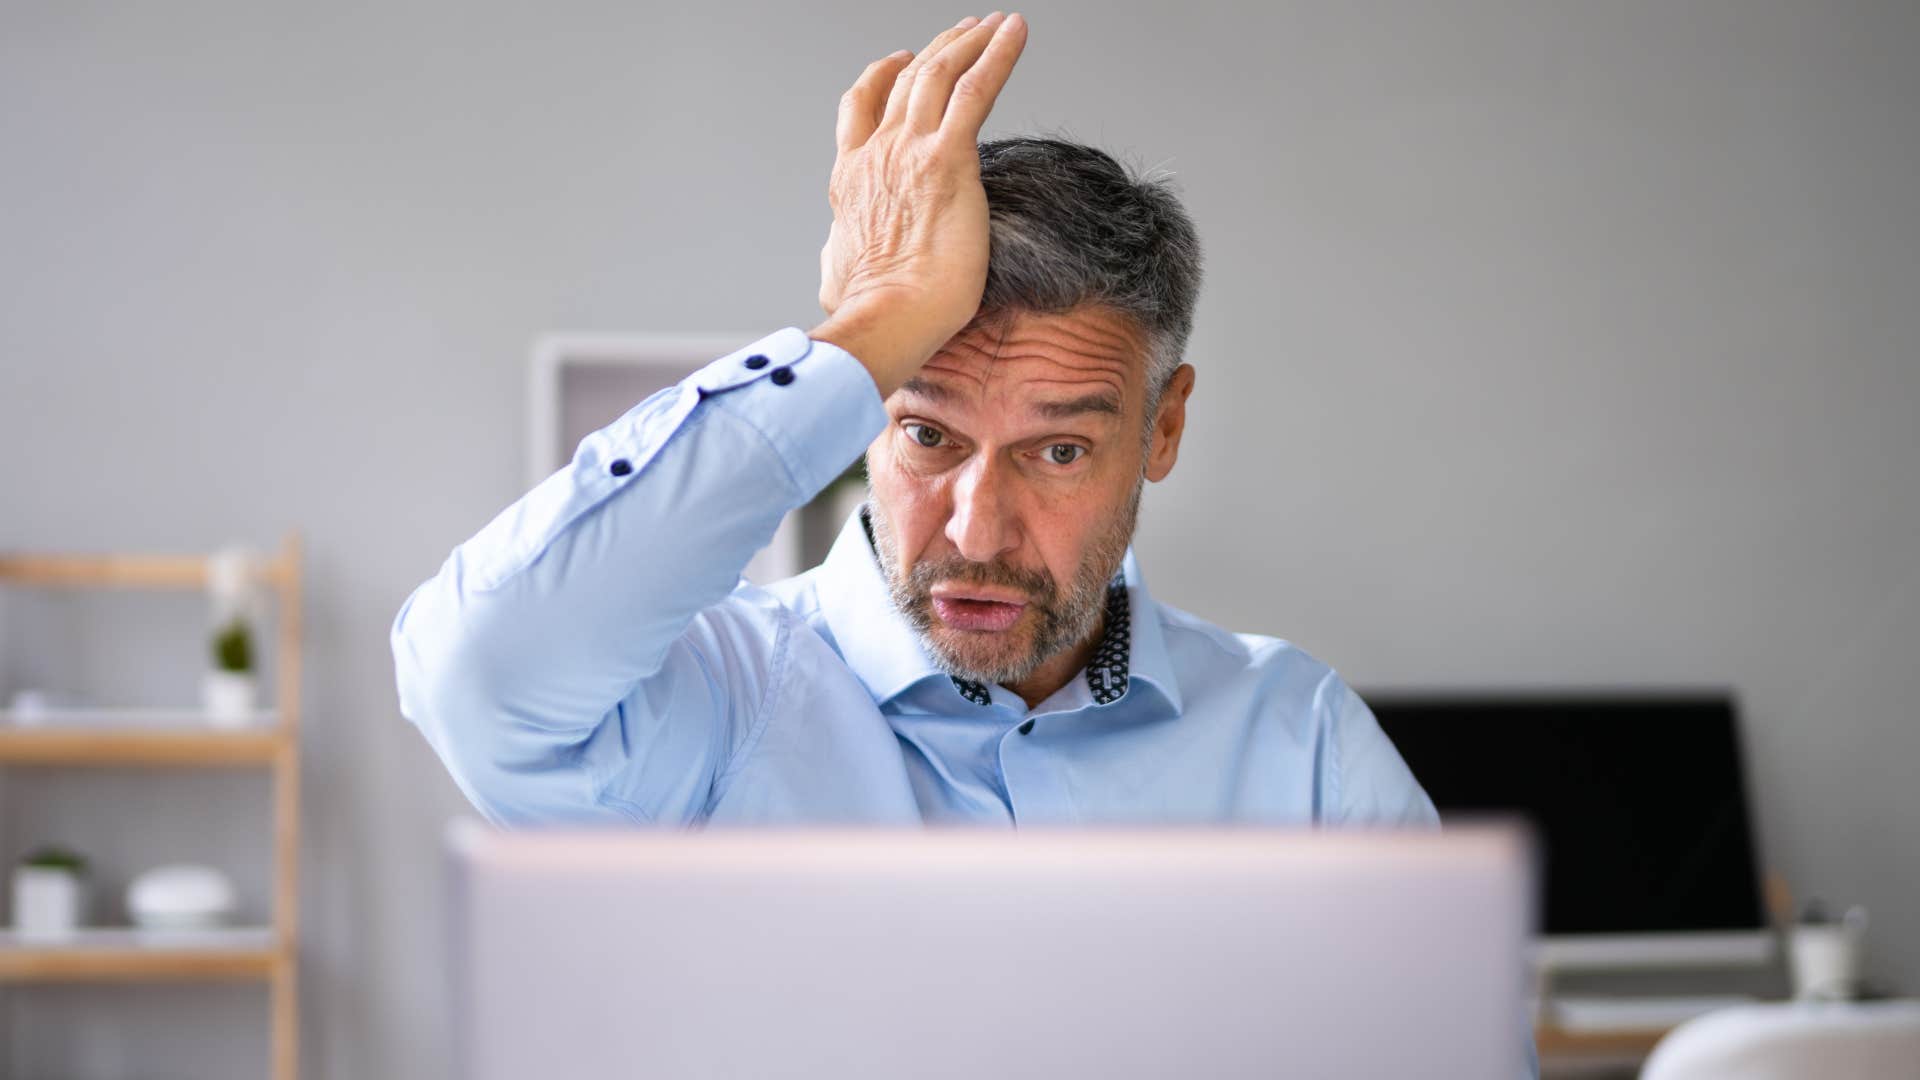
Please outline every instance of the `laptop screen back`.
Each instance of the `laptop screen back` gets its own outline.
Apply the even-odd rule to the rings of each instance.
[[[1129,1080],[1176,1076],[1511,1077],[1523,1075],[1525,956],[1533,899],[1529,850],[1519,830],[1489,826],[1432,833],[1264,829],[774,830],[474,833],[456,845],[457,917],[452,926],[459,1075],[469,1080],[602,1076],[998,1078],[1084,1076]]]
[[[1756,929],[1763,923],[1734,707],[1725,696],[1608,698],[1410,697],[1383,694],[1366,696],[1383,727],[1447,821],[1492,812],[1516,813],[1534,823],[1544,845],[1544,932],[1549,935],[1630,934]]]

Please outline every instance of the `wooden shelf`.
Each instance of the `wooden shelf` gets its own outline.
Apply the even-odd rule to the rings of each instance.
[[[130,928],[87,928],[58,943],[22,942],[12,930],[0,930],[0,982],[197,981],[255,980],[271,977],[283,956],[274,946],[271,927],[240,927],[200,931],[153,931]]]
[[[19,726],[0,723],[0,763],[91,767],[134,766],[227,768],[271,765],[288,740],[285,729],[276,723],[241,729],[224,729],[207,726]]]
[[[0,554],[0,581],[42,586],[73,587],[198,588],[208,584],[208,561],[206,557],[186,556],[40,554]],[[278,588],[289,581],[293,572],[285,558],[258,562],[254,580]]]
[[[1542,1061],[1551,1058],[1563,1061],[1585,1059],[1643,1059],[1651,1053],[1654,1047],[1670,1029],[1664,1028],[1597,1031],[1569,1030],[1553,1025],[1536,1025],[1534,1032],[1536,1049]]]

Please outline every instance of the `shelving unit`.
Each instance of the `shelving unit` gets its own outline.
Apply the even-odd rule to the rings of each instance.
[[[128,928],[88,928],[58,943],[23,942],[10,931],[0,930],[0,983],[153,982],[264,980],[270,992],[270,1076],[275,1080],[296,1080],[298,1064],[298,987],[299,713],[301,664],[300,537],[289,532],[276,556],[256,564],[256,582],[274,594],[277,620],[275,707],[257,714],[254,725],[237,729],[214,728],[197,709],[53,710],[33,715],[33,726],[20,724],[23,717],[0,710],[0,766],[203,768],[267,768],[272,779],[273,891],[270,926],[159,932]],[[0,554],[0,584],[47,588],[206,588],[208,560],[189,556]]]

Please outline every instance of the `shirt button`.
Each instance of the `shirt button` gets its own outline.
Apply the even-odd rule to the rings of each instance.
[[[617,477],[626,476],[633,471],[631,463],[626,458],[620,458],[612,461],[609,466],[609,470],[612,475]]]
[[[748,369],[757,370],[764,367],[769,363],[769,359],[765,355],[755,354],[745,359],[744,364]]]
[[[783,366],[774,369],[769,376],[775,384],[784,386],[792,382],[795,376],[790,368]]]
[[[1030,719],[1021,724],[1018,729],[1021,734],[1025,735],[1030,734],[1034,726],[1034,721]]]

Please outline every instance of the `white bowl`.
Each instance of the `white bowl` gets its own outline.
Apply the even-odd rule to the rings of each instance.
[[[155,868],[136,877],[128,889],[126,907],[135,926],[153,929],[177,929],[200,928],[222,925],[234,912],[236,892],[227,876],[212,868],[194,864],[175,864]]]

